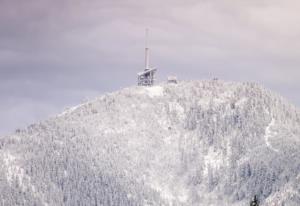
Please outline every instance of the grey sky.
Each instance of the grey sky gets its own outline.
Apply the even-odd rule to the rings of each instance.
[[[151,64],[159,68],[158,79],[164,81],[167,75],[174,74],[181,79],[208,79],[216,76],[222,79],[237,81],[256,81],[284,96],[296,105],[300,105],[300,57],[300,2],[296,0],[248,0],[244,1],[228,0],[185,0],[146,1],[136,0],[49,0],[0,0],[0,134],[10,133],[16,129],[62,111],[65,107],[78,104],[86,98],[94,97],[100,94],[136,84],[136,73],[143,68],[144,27],[150,28]]]

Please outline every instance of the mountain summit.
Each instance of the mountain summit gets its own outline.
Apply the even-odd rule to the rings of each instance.
[[[133,87],[105,95],[68,110],[46,121],[31,125],[26,129],[18,131],[14,134],[0,138],[0,205],[51,205],[132,206],[149,205],[160,206],[233,205],[237,206],[248,205],[251,199],[256,195],[262,206],[281,205],[293,206],[300,205],[300,111],[278,95],[254,83],[237,83],[218,81],[191,81],[174,84],[162,84],[151,87]]]

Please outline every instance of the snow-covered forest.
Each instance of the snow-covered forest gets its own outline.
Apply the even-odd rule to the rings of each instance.
[[[237,206],[248,205],[253,196],[257,195],[262,206],[279,205],[300,206],[300,111],[280,96],[254,83],[236,83],[213,80],[182,82],[175,84],[161,84],[151,87],[132,87],[101,96],[96,99],[66,110],[62,113],[45,121],[31,125],[24,129],[18,129],[15,134],[0,138],[0,205],[6,206],[15,205],[62,205],[121,206],[164,205],[168,206],[225,205]]]

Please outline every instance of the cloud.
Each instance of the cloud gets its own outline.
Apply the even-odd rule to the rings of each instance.
[[[70,104],[75,104],[88,93],[95,94],[95,91],[111,91],[136,83],[136,74],[143,66],[144,29],[149,26],[150,30],[151,64],[159,68],[158,78],[163,81],[169,73],[178,75],[180,79],[196,79],[218,77],[228,80],[247,81],[256,81],[276,90],[296,104],[300,105],[300,100],[297,92],[300,88],[300,62],[299,58],[300,46],[298,39],[300,32],[299,2],[295,0],[259,0],[249,1],[219,0],[185,1],[173,0],[159,1],[113,0],[92,0],[88,1],[78,0],[29,0],[25,1],[9,0],[0,0],[0,99],[9,99],[15,103],[9,108],[10,104],[0,106],[0,111],[5,111],[2,121],[13,114],[9,112],[16,107],[24,116],[18,121],[25,122],[26,118],[33,120],[37,118],[26,105],[42,102],[39,112],[42,118]],[[20,124],[12,119],[1,130],[10,131],[6,128],[16,127]],[[51,105],[55,105],[55,109],[51,109]]]

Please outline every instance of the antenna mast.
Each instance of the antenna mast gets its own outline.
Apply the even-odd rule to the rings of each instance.
[[[145,42],[145,71],[149,70],[149,53],[148,42],[148,38],[149,32],[148,27],[145,32],[146,39]]]
[[[145,66],[144,71],[138,73],[138,85],[141,86],[151,86],[154,84],[155,78],[155,74],[157,70],[156,68],[150,68],[149,61],[149,54],[150,50],[148,47],[148,33],[149,33],[148,29],[146,29],[145,34],[146,38],[145,39]]]

